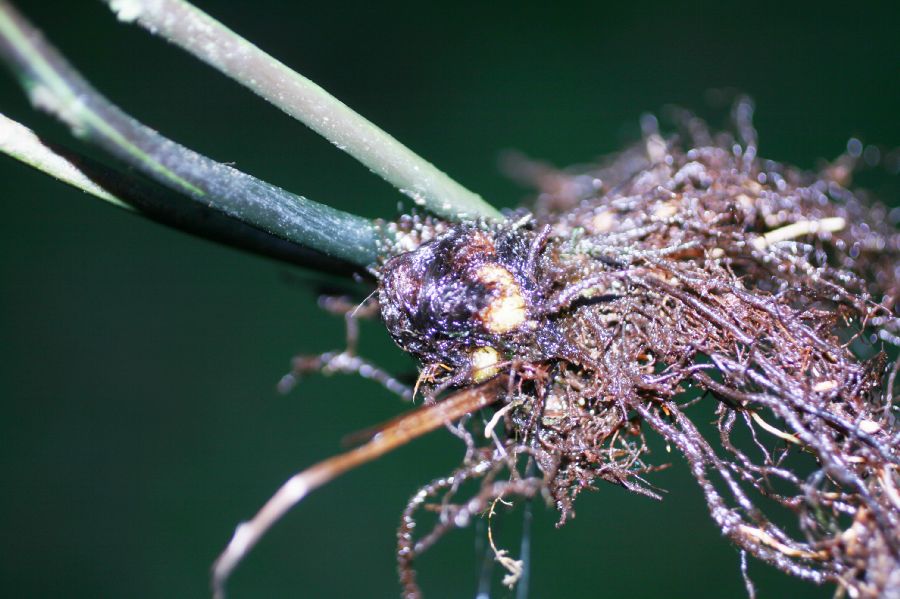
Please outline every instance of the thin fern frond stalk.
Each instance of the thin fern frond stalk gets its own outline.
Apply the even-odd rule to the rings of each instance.
[[[310,80],[304,77],[184,0],[106,0],[122,21],[135,21],[149,31],[163,37],[251,90],[289,115],[299,120],[368,167],[418,204],[437,214],[453,221],[477,218],[500,219],[500,213],[478,195],[465,188]]]
[[[359,268],[306,247],[274,236],[198,202],[185,201],[179,194],[132,173],[124,173],[65,148],[44,141],[30,129],[0,113],[0,152],[34,168],[62,182],[131,213],[202,238],[296,265],[338,274],[360,272]]]
[[[163,185],[243,222],[281,238],[361,266],[369,266],[377,260],[379,232],[372,221],[303,198],[197,153],[168,139],[129,116],[101,95],[5,0],[0,0],[0,57],[14,70],[33,103],[63,121],[76,134]]]
[[[89,178],[77,165],[48,146],[30,129],[0,113],[0,151],[58,180],[100,199],[122,208],[132,210],[130,206]]]

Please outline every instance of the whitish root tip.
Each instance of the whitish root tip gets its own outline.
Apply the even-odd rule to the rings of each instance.
[[[138,0],[112,0],[109,5],[120,21],[128,23],[134,22],[140,17],[143,10],[142,3]]]
[[[249,523],[243,522],[238,525],[232,538],[225,550],[216,561],[213,567],[212,578],[213,599],[225,599],[225,587],[230,574],[249,549],[252,541],[253,531]]]
[[[243,556],[246,552],[248,548],[250,538],[252,535],[252,529],[247,522],[240,524],[237,526],[233,537],[228,547],[228,551],[237,556]]]

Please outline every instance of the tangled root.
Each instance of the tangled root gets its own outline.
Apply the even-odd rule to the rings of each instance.
[[[482,430],[473,425],[457,429],[469,443],[465,462],[455,473],[421,488],[404,511],[397,550],[405,598],[419,597],[412,561],[451,528],[465,524],[473,513],[486,510],[496,498],[543,496],[560,511],[560,524],[572,516],[575,497],[601,480],[656,497],[645,477],[655,470],[644,435],[655,432],[684,456],[718,527],[739,549],[792,575],[818,583],[832,582],[854,597],[900,596],[900,430],[897,423],[896,346],[900,344],[900,234],[884,208],[843,187],[853,167],[847,155],[816,176],[758,157],[749,103],[741,101],[735,107],[736,134],[711,134],[700,120],[685,114],[682,135],[665,138],[648,126],[642,143],[587,171],[565,172],[521,162],[516,171],[540,190],[531,211],[513,214],[504,225],[450,225],[407,217],[394,225],[406,246],[382,266],[379,300],[385,323],[399,345],[419,357],[430,375],[421,385],[428,403],[450,388],[467,388],[494,379],[500,416]],[[717,436],[706,439],[691,419],[695,404],[715,402]],[[430,502],[439,504],[436,528],[415,538],[415,511]],[[457,498],[461,483],[480,479],[480,488],[467,498]],[[774,514],[783,508],[795,516],[789,529]],[[540,476],[525,475],[528,462],[535,464]]]

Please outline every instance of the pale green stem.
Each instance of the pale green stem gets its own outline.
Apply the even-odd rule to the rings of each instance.
[[[197,153],[166,138],[123,112],[100,94],[5,0],[0,0],[0,57],[12,67],[35,105],[51,113],[69,126],[75,133],[168,188],[251,226],[281,238],[361,266],[369,266],[378,260],[379,231],[371,221],[303,198]]]
[[[355,112],[316,84],[288,67],[184,0],[105,0],[122,21],[135,21],[148,30],[165,38],[253,91],[289,115],[299,120],[368,167],[418,204],[436,214],[452,220],[483,218],[496,219],[502,218],[499,212],[480,197],[462,186],[369,121]]]
[[[60,181],[129,212],[208,240],[214,241],[286,262],[335,274],[346,274],[362,272],[348,263],[333,259],[307,247],[279,238],[197,202],[187,202],[178,194],[131,173],[125,174],[64,148],[44,142],[30,129],[0,113],[0,151]]]
[[[0,151],[45,173],[63,182],[119,207],[131,210],[131,207],[87,177],[77,165],[48,146],[30,129],[0,113]]]

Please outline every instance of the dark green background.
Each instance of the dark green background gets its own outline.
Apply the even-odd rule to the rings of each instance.
[[[249,516],[289,474],[335,452],[343,435],[396,415],[406,407],[377,386],[348,378],[310,377],[289,398],[275,395],[274,386],[293,354],[339,348],[343,324],[315,309],[314,285],[288,283],[284,274],[314,283],[318,276],[172,232],[94,201],[7,159],[0,159],[0,342],[0,539],[0,595],[12,597],[204,597],[208,567],[239,521]],[[513,206],[525,195],[495,168],[498,152],[511,147],[560,165],[590,160],[635,138],[639,114],[675,103],[705,111],[707,89],[734,86],[757,99],[762,154],[810,167],[841,152],[851,134],[892,149],[900,143],[898,18],[890,3],[741,4],[662,2],[515,4],[388,2],[203,2],[199,5],[305,74],[497,205]],[[32,2],[21,7],[101,90],[135,116],[190,146],[314,199],[370,216],[393,214],[400,196],[336,149],[212,71],[135,28],[118,25],[100,2]],[[681,465],[652,479],[671,491],[662,504],[607,486],[578,500],[578,519],[557,531],[553,510],[536,510],[532,597],[743,597],[736,554],[711,524],[697,488]],[[461,443],[440,432],[343,478],[313,496],[277,526],[236,574],[232,597],[395,597],[394,533],[400,510],[419,485],[450,470],[461,457]],[[421,576],[428,598],[474,596],[475,579],[474,532],[469,529],[453,533],[421,561]],[[791,580],[754,561],[750,569],[764,597],[828,597],[831,591]],[[0,110],[59,140],[66,132],[31,111],[10,79],[0,79]],[[363,328],[363,353],[396,372],[413,367],[375,323]],[[515,534],[508,529],[507,544],[517,553]]]

